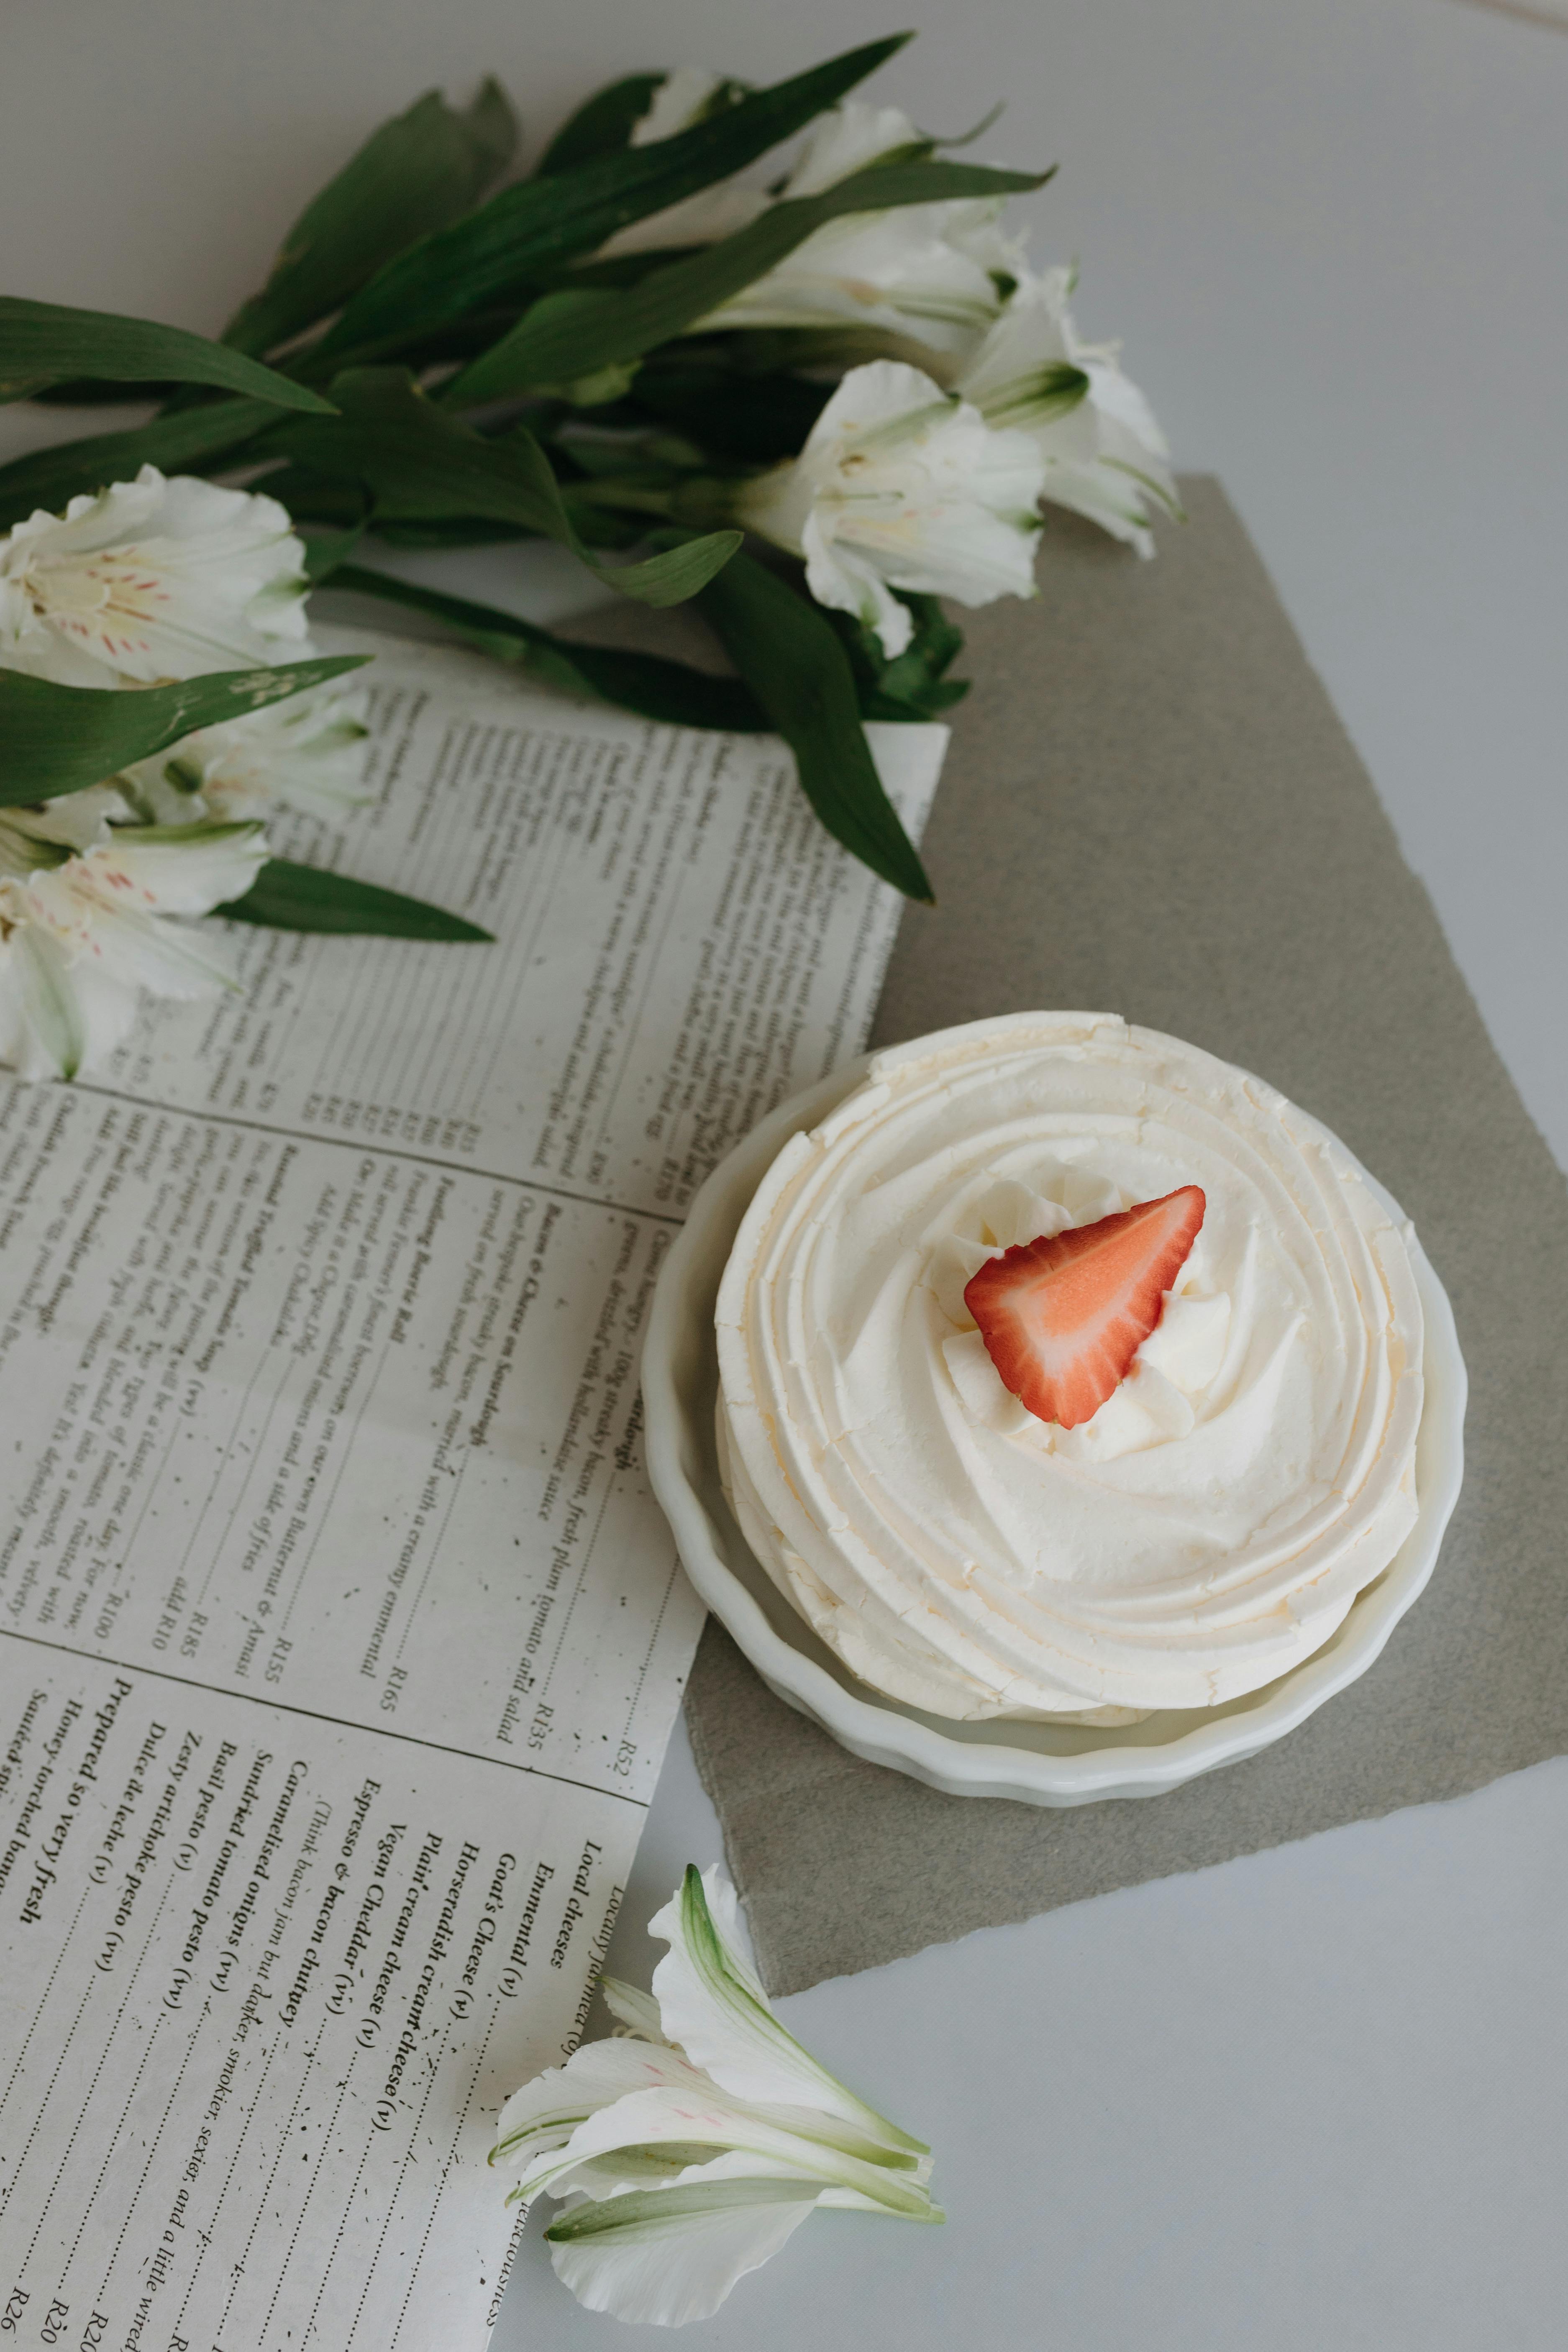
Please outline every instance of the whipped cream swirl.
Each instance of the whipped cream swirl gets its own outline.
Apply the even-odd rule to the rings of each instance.
[[[1177,1040],[1097,1013],[1037,1013],[970,1024],[878,1055],[863,1083],[818,1129],[789,1140],[757,1192],[738,1235],[718,1300],[720,1448],[728,1492],[747,1541],[784,1594],[857,1678],[937,1717],[1127,1719],[1155,1709],[1212,1707],[1264,1685],[1321,1646],[1415,1522],[1415,1446],[1422,1403],[1422,1315],[1408,1242],[1342,1145],[1320,1124],[1256,1077]],[[1204,1227],[1129,1375],[1092,1418],[1072,1432],[1036,1419],[1005,1390],[963,1299],[970,1276],[1001,1250],[1163,1195],[1190,1182],[1207,1195]]]

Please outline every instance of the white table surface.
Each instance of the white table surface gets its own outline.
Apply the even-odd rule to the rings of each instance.
[[[1432,895],[1496,1041],[1560,1160],[1568,1161],[1564,593],[1568,529],[1568,39],[1548,26],[1438,0],[973,0],[945,11],[878,87],[936,131],[962,131],[1002,94],[1010,110],[985,152],[1063,171],[1032,206],[1039,257],[1079,256],[1084,331],[1120,334],[1185,465],[1222,473]],[[789,2000],[791,2028],[937,2149],[945,2231],[819,2215],[696,2336],[719,2347],[1110,2352],[1555,2352],[1563,2344],[1568,1760],[1479,1792],[974,1937]],[[714,0],[5,0],[0,9],[0,287],[214,328],[261,273],[279,229],[360,136],[426,86],[500,72],[538,138],[578,96],[619,70],[700,60],[766,80],[889,27],[881,6],[806,0],[765,13]],[[686,1863],[719,1858],[718,1827],[677,1734],[610,1965],[643,1980],[656,1955],[643,1927]],[[498,2352],[631,2342],[555,2285],[534,2221],[493,2339]],[[560,569],[524,582],[510,552],[441,561],[440,575],[536,613],[571,604]],[[14,412],[0,421],[4,455],[66,428]]]

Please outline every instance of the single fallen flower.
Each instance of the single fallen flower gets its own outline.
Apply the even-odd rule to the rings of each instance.
[[[735,1893],[715,1868],[700,1874],[694,1866],[648,1930],[670,1947],[654,1972],[652,1995],[605,1978],[602,1990],[621,2028],[613,2040],[588,2044],[515,2093],[502,2109],[491,2164],[519,2174],[507,2200],[527,2204],[543,2189],[558,2199],[578,2198],[545,2231],[556,2273],[585,2306],[627,2320],[670,2326],[711,2315],[742,2275],[769,2259],[818,2204],[931,2222],[945,2218],[930,2199],[931,2152],[831,2077],[782,2026],[742,1951]]]

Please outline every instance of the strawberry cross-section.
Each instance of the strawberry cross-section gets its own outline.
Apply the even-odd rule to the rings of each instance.
[[[1140,1347],[1160,1322],[1166,1293],[1173,1287],[1203,1224],[1207,1203],[1202,1188],[1191,1184],[1085,1225],[1011,1247],[975,1272],[963,1294],[998,1374],[1007,1390],[1037,1418],[1071,1429],[1090,1419],[1126,1377]]]

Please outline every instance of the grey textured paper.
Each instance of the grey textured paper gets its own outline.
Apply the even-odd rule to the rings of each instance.
[[[924,842],[941,909],[906,913],[874,1034],[879,1044],[1016,1008],[1097,1007],[1176,1034],[1261,1073],[1335,1129],[1408,1209],[1452,1297],[1471,1378],[1466,1487],[1432,1583],[1368,1675],[1274,1749],[1167,1795],[1050,1812],[1004,1801],[952,1799],[850,1756],[768,1692],[712,1620],[687,1696],[689,1724],[770,1990],[779,1994],[1059,1905],[1471,1789],[1568,1746],[1568,1187],[1522,1106],[1363,771],[1218,485],[1198,478],[1184,485],[1192,520],[1146,565],[1068,520],[1051,531],[1037,604],[1002,604],[970,618],[965,702]]]

